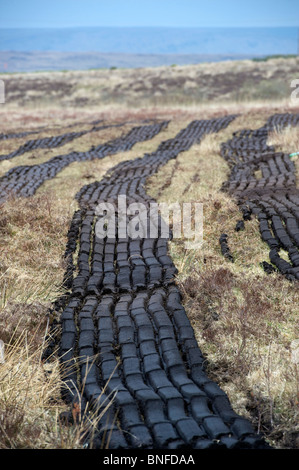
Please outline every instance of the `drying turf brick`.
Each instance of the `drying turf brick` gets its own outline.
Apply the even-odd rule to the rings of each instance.
[[[243,220],[239,220],[236,225],[235,227],[235,231],[243,231],[245,229],[245,225]]]
[[[134,448],[152,448],[153,444],[153,439],[148,429],[145,425],[138,425],[130,427],[130,432],[128,436],[128,439],[130,439],[131,446]]]
[[[254,430],[252,426],[247,420],[239,418],[237,418],[232,425],[231,428],[233,432],[238,438],[242,438],[245,436],[254,434]]]
[[[158,447],[163,448],[167,447],[168,444],[173,441],[177,441],[179,437],[172,425],[169,423],[159,423],[155,425],[154,425],[152,429],[153,435]]]
[[[193,448],[234,448],[236,443],[254,435],[247,432],[231,408],[224,392],[203,371],[203,358],[187,315],[182,305],[182,296],[174,281],[177,271],[168,253],[168,239],[154,236],[138,239],[111,237],[102,239],[96,236],[96,223],[101,216],[97,212],[97,203],[107,201],[117,205],[119,195],[127,196],[127,203],[142,202],[147,211],[152,200],[146,191],[146,182],[159,168],[200,142],[205,135],[225,128],[236,116],[225,116],[221,118],[193,121],[173,138],[161,142],[156,151],[133,160],[122,160],[108,171],[100,180],[83,186],[76,196],[80,211],[73,220],[66,251],[70,257],[66,272],[74,280],[69,284],[70,294],[75,302],[70,310],[66,310],[62,322],[62,339],[66,334],[65,342],[74,345],[69,356],[76,368],[76,373],[68,376],[72,394],[82,391],[80,387],[86,384],[85,403],[90,397],[89,407],[97,413],[96,402],[101,409],[104,405],[104,395],[110,398],[113,404],[99,420],[99,431],[95,447],[100,447],[101,437],[111,438],[111,449],[130,447],[177,449],[184,447]],[[112,143],[94,148],[89,153],[77,152],[74,161],[81,161],[85,158],[100,158],[121,151],[128,151],[135,142],[151,138],[164,128],[162,122],[155,125],[138,127]],[[274,206],[260,198],[265,204],[263,210],[251,201],[243,201],[244,208],[253,215],[265,212],[265,218],[274,216],[278,210],[290,219],[291,207]],[[276,222],[276,233],[280,233],[280,241],[273,236],[268,240],[276,250],[276,261],[280,262],[278,251],[284,236]],[[240,166],[235,173],[234,188],[246,188]],[[262,190],[262,185],[256,187],[250,180],[248,192]],[[281,155],[275,167],[277,173],[284,163]],[[79,377],[77,373],[80,353],[83,354]],[[295,225],[289,222],[289,229],[294,233]],[[71,384],[71,380],[77,378],[79,383]],[[78,259],[72,258],[78,249]],[[77,336],[67,337],[70,332]],[[293,250],[293,260],[297,256]]]
[[[204,418],[203,422],[203,426],[206,431],[211,438],[214,439],[220,439],[218,438],[224,435],[229,435],[230,431],[229,429],[223,422],[220,418],[215,416],[211,416],[211,417]]]
[[[187,442],[191,444],[197,440],[197,439],[202,438],[206,435],[205,431],[192,419],[190,418],[185,418],[176,422],[176,429],[178,433],[182,438],[185,442]]]
[[[191,411],[193,416],[197,422],[202,422],[204,418],[208,417],[213,415],[209,405],[209,400],[202,391],[202,396],[198,396],[190,398],[191,406]]]

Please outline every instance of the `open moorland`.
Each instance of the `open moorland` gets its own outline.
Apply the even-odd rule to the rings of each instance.
[[[299,65],[298,58],[275,58],[267,60],[237,60],[181,66],[175,65],[164,67],[121,69],[98,69],[86,71],[71,71],[12,74],[2,74],[1,78],[6,79],[6,104],[15,103],[21,106],[39,107],[50,106],[56,103],[63,107],[97,107],[107,105],[111,106],[141,108],[145,106],[188,106],[214,103],[218,105],[222,103],[230,104],[241,102],[264,101],[289,99],[291,81],[297,77]]]
[[[102,70],[1,75],[5,83],[6,103],[0,106],[0,338],[1,342],[0,371],[0,448],[67,448],[222,449],[291,449],[299,447],[298,409],[299,219],[298,157],[289,154],[299,151],[299,104],[290,101],[290,82],[299,77],[298,58],[243,61],[145,69]],[[100,215],[97,210],[99,202],[117,203],[119,196],[126,196],[127,204],[142,203],[147,215],[151,203],[203,203],[203,241],[200,247],[187,247],[184,238],[151,236],[141,238],[109,236],[102,239],[95,232]],[[116,220],[123,216],[118,210]]]

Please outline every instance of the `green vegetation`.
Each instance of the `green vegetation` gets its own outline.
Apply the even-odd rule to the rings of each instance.
[[[275,55],[271,55],[262,57],[257,57],[252,59],[252,61],[259,62],[263,62],[268,61],[272,59],[285,59],[294,58],[298,58],[299,56],[295,54],[273,54]]]

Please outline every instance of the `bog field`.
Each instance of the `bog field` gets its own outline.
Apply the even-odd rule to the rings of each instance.
[[[299,102],[291,99],[290,82],[299,76],[299,58],[279,58],[151,68],[47,72],[0,75],[5,84],[5,102],[0,108],[0,449],[215,449],[299,449],[299,371],[299,198],[298,175],[299,142]],[[158,204],[167,207],[188,207],[193,228],[196,206],[201,207],[201,243],[188,245],[183,234],[178,238],[173,214],[166,237],[161,214],[156,217],[153,232],[149,230],[150,209]]]

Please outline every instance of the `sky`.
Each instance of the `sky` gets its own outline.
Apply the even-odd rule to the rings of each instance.
[[[87,27],[103,26],[108,27],[268,27],[276,27],[299,26],[299,0],[294,0],[0,0],[0,28],[31,28],[38,27],[42,28]]]

